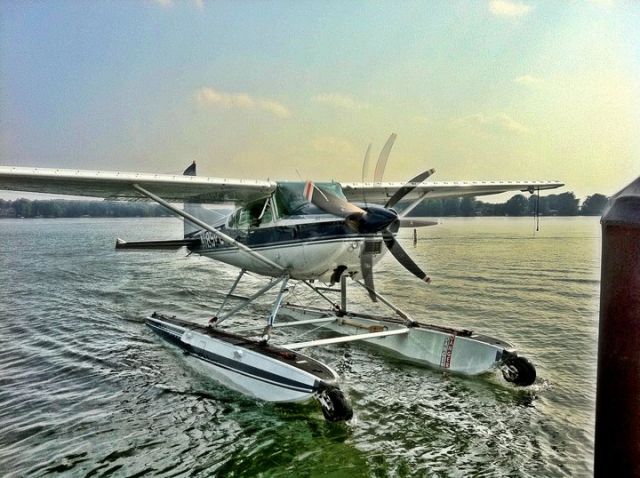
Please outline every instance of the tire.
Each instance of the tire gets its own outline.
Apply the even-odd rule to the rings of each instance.
[[[352,408],[343,393],[339,388],[332,388],[322,392],[322,398],[320,401],[323,414],[326,420],[331,422],[346,421],[352,418],[353,414]]]
[[[533,364],[527,358],[516,356],[505,361],[503,371],[502,369],[503,376],[506,380],[520,386],[528,386],[534,383],[536,376],[536,370]]]

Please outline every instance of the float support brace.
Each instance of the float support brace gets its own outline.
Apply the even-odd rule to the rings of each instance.
[[[245,269],[241,269],[240,273],[239,274],[235,280],[230,290],[227,295],[226,295],[215,316],[217,318],[222,312],[228,301],[230,297],[234,292],[241,279],[245,273]]]
[[[374,290],[367,287],[364,283],[359,280],[354,279],[354,281],[366,290],[374,294],[380,301],[386,305],[392,310],[400,317],[406,320],[409,325],[415,322],[410,316],[393,304],[391,302]]]
[[[275,320],[281,305],[284,294],[287,290],[287,286],[289,278],[286,276],[282,278],[281,286],[276,299],[274,302],[271,313],[268,320],[268,326],[273,327]]]

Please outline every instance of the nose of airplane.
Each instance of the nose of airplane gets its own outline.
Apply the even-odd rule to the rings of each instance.
[[[397,213],[392,209],[390,209],[379,206],[371,205],[365,208],[366,214],[360,216],[356,219],[357,225],[357,230],[362,233],[375,233],[384,230],[398,218]]]

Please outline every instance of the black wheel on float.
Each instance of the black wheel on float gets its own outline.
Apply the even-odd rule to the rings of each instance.
[[[504,378],[508,381],[520,386],[527,386],[533,384],[536,378],[536,371],[534,365],[529,360],[524,357],[515,356],[506,360],[502,371]]]
[[[338,388],[331,388],[322,392],[319,398],[323,414],[326,420],[334,422],[339,421],[346,421],[352,418],[353,414],[353,411],[343,392]]]

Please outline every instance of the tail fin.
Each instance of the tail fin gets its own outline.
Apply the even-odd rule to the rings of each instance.
[[[192,202],[184,202],[184,211],[193,216],[213,226],[214,226],[221,222],[225,215],[215,211],[204,208],[201,204]],[[192,237],[202,230],[200,227],[186,220],[183,220],[184,230],[184,237],[187,238]],[[188,176],[196,176],[196,163],[194,160],[191,165],[184,170],[183,175]]]
[[[187,167],[183,173],[183,175],[188,176],[196,176],[196,163],[194,160],[191,165],[188,167]]]

